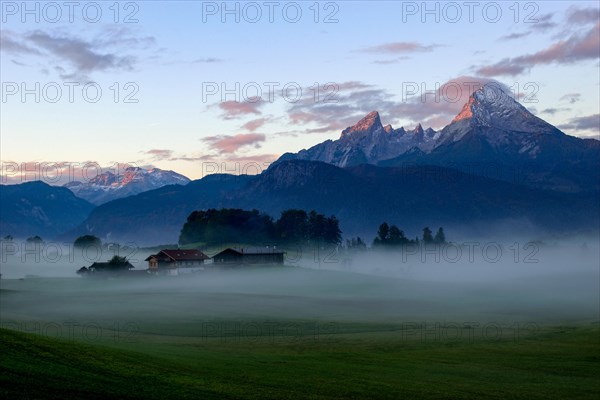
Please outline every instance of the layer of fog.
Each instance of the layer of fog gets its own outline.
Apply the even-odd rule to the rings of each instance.
[[[370,251],[351,254],[316,251],[288,252],[285,267],[253,268],[206,272],[174,277],[140,277],[105,279],[84,278],[76,275],[75,270],[91,262],[79,256],[72,258],[66,254],[56,262],[23,260],[17,253],[2,260],[0,287],[2,325],[10,327],[25,321],[44,321],[62,325],[67,323],[92,324],[109,327],[115,324],[132,323],[142,331],[150,334],[195,336],[203,323],[217,320],[240,321],[271,321],[276,320],[333,322],[337,323],[400,324],[410,321],[439,321],[463,324],[467,321],[554,324],[598,322],[599,311],[600,248],[593,238],[551,243],[464,243],[460,246],[450,245],[445,248],[413,249],[402,251]],[[147,252],[137,251],[129,257],[138,269],[144,269]]]

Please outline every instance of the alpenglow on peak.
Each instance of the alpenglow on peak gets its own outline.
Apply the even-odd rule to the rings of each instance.
[[[551,125],[534,115],[497,84],[495,83],[489,83],[474,91],[460,111],[451,122],[451,124],[465,120],[470,120],[471,124],[479,126],[484,126],[519,132],[556,133],[558,130]]]
[[[340,137],[343,137],[349,135],[355,132],[362,132],[371,133],[384,127],[381,122],[379,113],[376,111],[372,111],[364,117],[354,125],[343,130]]]

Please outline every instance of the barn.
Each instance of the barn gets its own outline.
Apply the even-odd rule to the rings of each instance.
[[[169,249],[165,249],[155,254],[151,255],[144,260],[148,262],[148,270],[152,273],[157,274],[176,275],[195,272],[202,270],[204,270],[204,262],[210,258],[198,250]]]
[[[283,264],[285,252],[279,251],[274,247],[267,247],[263,248],[228,248],[218,253],[212,257],[214,265],[232,265],[255,264]]]

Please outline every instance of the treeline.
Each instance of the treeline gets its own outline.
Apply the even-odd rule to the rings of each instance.
[[[405,235],[404,231],[400,229],[395,225],[389,225],[386,221],[379,226],[376,238],[372,242],[373,247],[391,247],[407,245],[434,244],[443,244],[447,243],[443,227],[440,227],[434,236],[433,233],[429,227],[424,227],[421,238],[417,237],[410,239]],[[345,248],[359,250],[368,248],[366,244],[360,237],[347,240]]]
[[[341,242],[341,231],[339,227],[339,222],[335,216],[328,217],[313,210],[309,212],[302,210],[292,209],[283,211],[279,219],[275,220],[271,217],[255,209],[251,210],[233,209],[209,209],[196,211],[190,214],[180,233],[179,244],[184,245],[194,243],[202,243],[206,245],[217,245],[227,243],[239,243],[261,245],[266,243],[279,244],[303,244],[336,245]]]
[[[445,233],[441,226],[434,237],[433,234],[429,227],[423,228],[422,238],[416,237],[413,241],[405,236],[404,232],[395,225],[388,225],[386,221],[379,226],[376,239],[372,242],[374,246],[417,244],[423,243],[424,244],[441,244],[446,243]]]

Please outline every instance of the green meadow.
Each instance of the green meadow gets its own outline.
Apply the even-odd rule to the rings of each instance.
[[[349,399],[448,398],[535,399],[596,398],[600,390],[599,276],[594,252],[578,259],[577,267],[563,268],[559,251],[533,266],[507,264],[490,266],[401,264],[380,259],[370,268],[367,260],[349,265],[309,265],[206,272],[187,276],[126,279],[98,279],[61,276],[0,280],[1,327],[0,334],[0,397],[10,399],[56,399],[79,398],[161,399],[170,398],[209,399]]]

